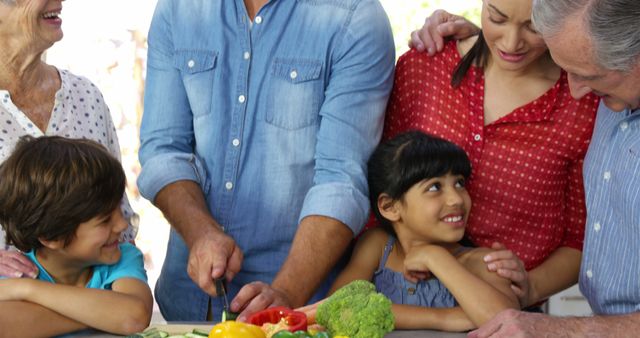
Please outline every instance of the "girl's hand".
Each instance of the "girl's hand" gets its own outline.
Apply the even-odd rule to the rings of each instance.
[[[21,253],[16,251],[0,250],[0,276],[11,278],[22,278],[20,277],[36,278],[38,274],[38,269],[30,260]]]
[[[491,249],[498,250],[484,256],[484,260],[487,265],[488,270],[495,272],[502,277],[511,280],[512,284],[511,287],[513,291],[518,298],[522,308],[529,306],[531,302],[530,298],[532,293],[528,273],[525,268],[523,263],[512,251],[507,249],[502,243],[495,242],[493,243]]]
[[[428,258],[433,250],[438,248],[437,246],[429,245],[420,245],[416,246],[412,246],[406,254],[404,262],[404,269],[403,273],[405,278],[413,283],[417,283],[420,280],[425,280],[431,278],[431,274],[429,270],[428,262]]]

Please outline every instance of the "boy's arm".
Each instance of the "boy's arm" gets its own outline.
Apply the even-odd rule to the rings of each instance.
[[[152,297],[148,285],[140,280],[131,278],[123,278],[114,282],[111,290],[92,289],[73,286],[54,284],[37,280],[17,279],[0,281],[0,300],[14,300],[35,303],[93,328],[117,334],[129,334],[142,331],[147,327],[150,321],[152,309]]]
[[[475,250],[463,265],[444,248],[436,245],[423,245],[412,248],[405,259],[405,268],[410,271],[423,271],[428,270],[436,276],[450,291],[474,325],[479,326],[486,322],[503,310],[510,308],[519,309],[519,302],[510,287],[510,281],[502,278],[486,270],[485,264],[482,260],[482,254],[487,252],[483,250]]]
[[[49,337],[63,334],[88,328],[88,326],[64,316],[40,305],[21,301],[0,301],[0,338],[29,337]]]
[[[393,304],[392,309],[395,319],[395,328],[406,330],[429,329],[454,332],[461,332],[470,330],[476,327],[466,314],[461,307],[445,308],[436,308],[399,304]]]
[[[345,268],[340,273],[334,282],[328,294],[331,294],[341,287],[355,280],[361,279],[371,281],[374,273],[377,269],[381,258],[384,251],[384,247],[389,236],[381,229],[371,229],[364,234],[357,242],[349,262]]]

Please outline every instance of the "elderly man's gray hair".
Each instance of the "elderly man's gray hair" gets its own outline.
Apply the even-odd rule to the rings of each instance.
[[[533,0],[532,19],[537,30],[545,37],[549,37],[559,33],[563,28],[566,18],[580,11],[585,11],[585,34],[590,35],[594,48],[594,53],[598,64],[606,69],[626,72],[634,68],[640,60],[640,29],[638,29],[640,22],[640,0]]]

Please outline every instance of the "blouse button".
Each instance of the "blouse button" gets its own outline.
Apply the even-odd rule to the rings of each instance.
[[[594,225],[594,229],[597,233],[598,232],[601,230],[601,224],[598,222],[597,221]]]
[[[620,125],[621,130],[624,131],[628,128],[628,123],[626,122],[622,122]]]
[[[593,276],[593,274],[592,270],[588,270],[586,271],[586,275],[590,280]]]
[[[233,187],[233,183],[231,182],[227,182],[225,183],[225,187],[227,190],[231,190]]]
[[[410,295],[414,295],[416,290],[415,288],[411,287],[407,289],[408,294]]]
[[[291,79],[296,79],[298,75],[297,71],[296,70],[292,70],[294,71],[291,71],[290,76]]]
[[[480,141],[481,140],[481,136],[479,134],[475,134],[474,136],[474,140],[476,141]]]
[[[262,17],[260,16],[256,16],[254,20],[256,24],[260,24],[262,21]]]
[[[611,173],[608,171],[606,172],[605,172],[603,176],[604,180],[608,180],[607,181],[611,178]]]
[[[189,60],[187,64],[187,65],[189,68],[193,68],[195,65],[195,61],[193,60]]]

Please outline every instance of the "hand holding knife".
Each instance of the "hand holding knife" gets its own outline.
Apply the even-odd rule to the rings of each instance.
[[[220,322],[224,322],[228,320],[232,321],[236,319],[238,315],[238,313],[231,312],[230,309],[227,293],[227,288],[226,281],[224,276],[220,277],[221,278],[214,279],[216,290],[218,297],[221,297],[223,308],[222,317]]]

